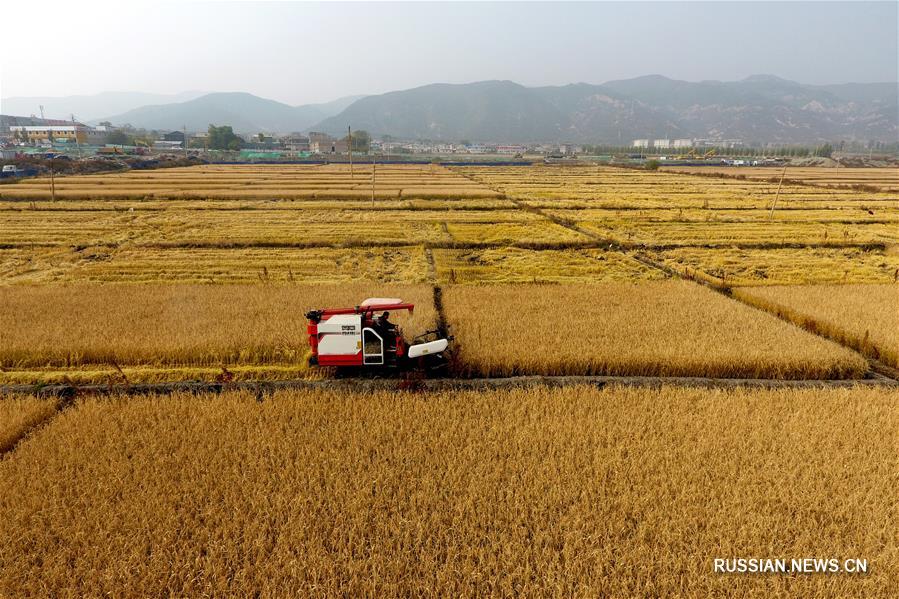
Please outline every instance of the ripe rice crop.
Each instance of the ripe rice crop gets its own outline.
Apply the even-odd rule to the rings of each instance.
[[[438,279],[444,283],[498,283],[521,282],[600,282],[638,280],[664,278],[664,272],[649,267],[619,252],[593,249],[537,250],[518,248],[460,249],[433,249]]]
[[[895,391],[862,388],[731,392],[667,387],[655,390],[578,388],[429,394],[348,394],[344,392],[281,392],[260,401],[251,393],[81,399],[0,462],[0,521],[0,596],[361,596],[857,597],[893,597],[899,594],[895,502],[895,451],[899,421]],[[713,573],[714,557],[866,557],[868,575],[728,576]]]
[[[84,260],[65,269],[40,270],[30,275],[30,280],[43,283],[53,282],[194,283],[330,283],[366,281],[388,284],[425,282],[428,278],[428,265],[422,247],[392,248],[375,247],[361,248],[175,248],[142,247],[118,250],[102,250],[91,253]]]
[[[0,397],[0,454],[12,449],[22,436],[34,426],[42,422],[54,413],[57,408],[57,402],[50,400],[40,399],[33,397]]]
[[[68,245],[121,242],[131,238],[143,230],[143,217],[131,213],[55,212],[7,212],[0,212],[0,245],[11,247],[28,247],[36,245]]]
[[[890,249],[886,251],[855,248],[813,248],[768,250],[764,249],[709,248],[681,248],[649,254],[656,259],[686,275],[710,279],[717,284],[736,285],[771,285],[841,283],[887,283],[899,280],[899,253]]]
[[[313,308],[355,306],[367,297],[400,297],[417,305],[412,317],[397,314],[397,321],[411,335],[433,327],[436,318],[430,286],[380,285],[371,282],[337,285],[124,285],[20,286],[0,287],[0,368],[22,368],[56,366],[70,367],[93,364],[202,366],[279,364],[303,366],[307,349],[305,312]]]
[[[730,300],[699,285],[681,280],[632,284],[612,283],[592,285],[531,286],[527,285],[451,286],[443,291],[444,312],[456,338],[454,353],[459,372],[488,376],[512,376],[524,374],[570,375],[597,374],[799,379],[808,378],[853,378],[862,376],[868,368],[863,357],[832,342],[814,336],[762,312]]]
[[[736,296],[768,311],[780,314],[807,329],[821,332],[872,357],[899,368],[899,287],[895,284],[878,285],[828,285],[753,288],[733,290]]]

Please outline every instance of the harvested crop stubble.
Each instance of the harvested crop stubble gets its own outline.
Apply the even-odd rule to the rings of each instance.
[[[0,462],[0,487],[17,490],[0,498],[0,595],[246,596],[638,596],[895,597],[899,592],[896,556],[895,453],[899,421],[894,390],[727,391],[675,388],[649,390],[580,388],[431,394],[283,392],[259,402],[252,393],[82,400]],[[820,556],[868,558],[870,575],[778,576],[724,576],[713,573],[713,558],[721,556]]]
[[[531,244],[562,245],[571,244],[575,245],[591,241],[587,236],[548,221],[529,223],[512,222],[495,224],[487,223],[465,223],[447,222],[447,229],[453,241],[465,244]]]
[[[686,275],[707,278],[718,284],[737,285],[773,285],[839,283],[887,283],[899,280],[899,248],[880,250],[869,250],[857,248],[749,249],[723,248],[685,248],[652,253],[655,259]]]
[[[56,411],[57,405],[55,400],[40,399],[26,396],[20,397],[13,396],[7,397],[0,396],[0,453],[10,451],[28,430],[44,421]]]
[[[56,198],[69,200],[167,198],[226,199],[232,198],[255,199],[290,198],[362,198],[371,196],[372,186],[371,167],[362,165],[355,168],[352,175],[347,165],[337,165],[333,168],[295,168],[290,165],[274,165],[270,168],[241,168],[237,164],[219,168],[189,167],[168,169],[146,173],[130,171],[122,173],[87,176],[61,177],[56,182]],[[502,194],[441,167],[396,166],[378,169],[374,184],[375,198],[500,198]],[[51,192],[48,178],[38,178],[1,186],[0,199],[50,199]]]
[[[811,184],[853,188],[861,186],[868,186],[885,191],[899,191],[899,172],[895,167],[885,168],[839,168],[817,167],[788,167],[785,172],[785,178]],[[665,171],[695,174],[718,174],[731,177],[762,180],[779,179],[784,172],[782,168],[764,167],[744,167],[740,168],[703,166],[701,167],[664,167]]]
[[[422,286],[355,283],[339,285],[86,285],[31,287],[20,286],[0,287],[0,367],[79,366],[89,364],[215,366],[229,364],[259,365],[264,364],[303,365],[307,349],[305,312],[313,308],[354,306],[368,296],[383,297],[398,296],[417,305],[412,318],[397,314],[399,323],[412,335],[434,326],[435,316],[431,287]]]
[[[899,284],[879,285],[828,285],[750,288],[733,290],[736,296],[768,311],[778,313],[807,329],[821,332],[872,357],[899,368]]]
[[[443,292],[443,306],[456,338],[456,367],[463,373],[491,376],[587,374],[797,379],[812,378],[853,378],[863,376],[868,363],[858,354],[693,283],[682,281],[664,281],[633,284],[613,283],[593,285],[448,286]]]
[[[778,244],[810,244],[830,246],[854,246],[862,244],[899,243],[899,227],[894,223],[873,223],[845,224],[830,222],[815,223],[803,222],[682,222],[647,222],[636,219],[608,224],[602,223],[582,222],[578,224],[586,230],[625,243],[640,244],[648,247],[659,246],[726,246],[736,244],[756,245],[762,247]]]

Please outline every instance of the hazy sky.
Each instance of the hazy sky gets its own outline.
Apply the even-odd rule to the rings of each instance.
[[[0,96],[68,95],[115,91],[171,93],[189,90],[244,91],[293,104],[326,101],[345,95],[378,93],[436,82],[464,82],[506,78],[526,85],[552,85],[583,81],[592,83],[656,73],[679,79],[739,79],[755,73],[769,73],[808,83],[897,81],[897,2],[758,2],[436,3],[164,2],[79,0],[62,3],[4,2],[0,86]]]

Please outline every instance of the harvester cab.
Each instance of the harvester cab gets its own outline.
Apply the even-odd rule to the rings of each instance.
[[[356,307],[314,310],[307,312],[309,343],[311,351],[309,364],[324,367],[336,367],[342,371],[404,371],[408,370],[439,371],[445,368],[447,363],[444,353],[451,337],[442,338],[438,331],[429,331],[415,338],[410,345],[406,340],[401,329],[388,321],[389,312],[413,312],[415,306],[398,298],[368,298]]]

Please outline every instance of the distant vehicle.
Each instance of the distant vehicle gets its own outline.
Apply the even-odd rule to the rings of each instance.
[[[14,165],[4,165],[0,174],[0,178],[22,177],[35,176],[38,172],[34,169],[21,169]]]

